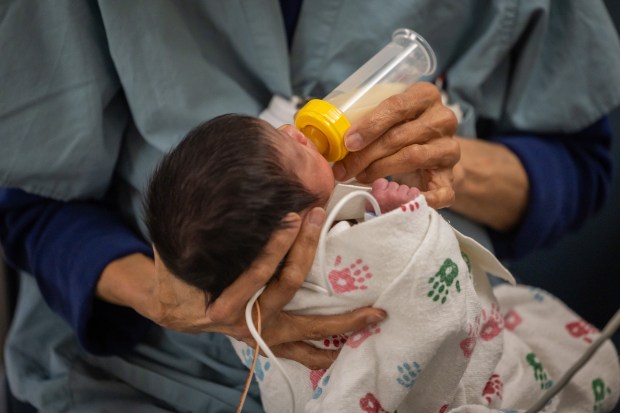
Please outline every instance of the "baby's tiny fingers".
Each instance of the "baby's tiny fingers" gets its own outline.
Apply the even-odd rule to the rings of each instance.
[[[420,190],[416,187],[410,187],[407,193],[407,196],[409,200],[413,200],[414,199],[420,195]]]
[[[402,184],[401,184],[398,189],[398,193],[401,197],[406,198],[408,198],[408,193],[410,189],[410,187],[406,185]]]
[[[385,178],[378,178],[373,182],[372,187],[372,191],[375,192],[383,191],[387,190],[388,186],[390,182]]]

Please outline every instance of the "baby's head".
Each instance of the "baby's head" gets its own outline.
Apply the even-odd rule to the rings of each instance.
[[[277,130],[258,118],[237,115],[224,115],[202,124],[190,131],[177,147],[163,157],[151,178],[144,201],[145,221],[155,250],[159,268],[210,294],[211,300],[217,298],[260,254],[273,232],[283,226],[282,218],[290,212],[304,212],[315,206],[324,205],[333,189],[334,181],[330,166],[303,134],[290,125]]]

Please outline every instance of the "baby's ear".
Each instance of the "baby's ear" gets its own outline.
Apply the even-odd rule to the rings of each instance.
[[[299,143],[303,145],[307,145],[308,141],[308,138],[298,129],[294,126],[290,124],[286,124],[278,128],[279,130],[283,132],[290,137],[295,140]]]
[[[299,130],[295,129],[296,132],[294,137],[297,141],[298,142],[303,145],[307,145],[308,143],[308,138],[302,133]]]

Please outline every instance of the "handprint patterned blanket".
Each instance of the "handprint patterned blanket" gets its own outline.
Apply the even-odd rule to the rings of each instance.
[[[270,360],[260,356],[255,370],[266,412],[399,412],[522,412],[538,399],[583,352],[599,333],[559,301],[542,290],[515,285],[511,275],[485,248],[456,231],[421,196],[398,209],[354,226],[342,221],[331,229],[326,240],[323,263],[317,258],[306,280],[332,292],[327,294],[303,287],[285,309],[292,312],[314,314],[338,314],[363,306],[373,306],[387,310],[388,318],[381,323],[347,335],[336,336],[314,343],[317,347],[341,350],[336,360],[328,370],[310,370],[295,362],[281,359],[294,388],[294,401],[282,374]],[[601,412],[610,410],[619,397],[620,371],[617,353],[609,341],[577,375],[565,390],[545,407],[545,412]],[[232,340],[238,355],[248,367],[253,357],[252,348]],[[488,281],[488,272],[509,282],[493,289]]]

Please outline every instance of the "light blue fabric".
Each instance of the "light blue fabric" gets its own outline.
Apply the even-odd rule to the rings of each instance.
[[[43,412],[146,412],[150,413],[175,411],[228,413],[236,409],[248,371],[238,359],[226,337],[218,334],[185,334],[154,328],[132,353],[120,356],[96,357],[81,350],[75,336],[61,318],[51,312],[40,295],[33,277],[24,274],[20,279],[19,310],[14,318],[5,351],[6,368],[12,391],[18,398],[27,400]],[[262,412],[257,385],[253,383],[243,412]]]
[[[155,163],[193,126],[218,114],[233,112],[257,115],[274,94],[323,96],[390,40],[391,31],[399,27],[413,28],[428,40],[438,56],[438,72],[447,75],[450,98],[461,104],[466,114],[459,133],[474,137],[476,120],[484,117],[497,123],[499,130],[575,131],[596,120],[620,102],[620,71],[620,56],[617,37],[600,1],[566,0],[418,0],[382,2],[370,0],[316,0],[304,2],[290,56],[277,0],[176,1],[150,0],[114,1],[14,0],[0,6],[0,85],[0,185],[19,187],[33,193],[58,199],[99,198],[113,188],[119,209],[140,229],[140,194]],[[236,404],[245,373],[224,338],[213,334],[187,335],[156,329],[131,353],[121,357],[99,358],[83,353],[68,327],[46,307],[31,278],[22,277],[22,293],[6,351],[8,374],[14,393],[45,411],[209,411],[231,411]],[[261,411],[256,397],[247,402],[247,411]]]
[[[33,193],[61,199],[102,195],[109,186],[116,162],[123,178],[135,189],[141,189],[151,166],[195,124],[226,111],[258,114],[273,94],[323,96],[388,41],[395,27],[410,27],[425,36],[438,56],[438,72],[447,74],[450,97],[464,106],[466,116],[460,133],[475,137],[475,120],[484,117],[500,122],[504,130],[518,129],[539,132],[576,131],[597,120],[620,102],[620,73],[608,68],[619,67],[618,39],[601,2],[539,0],[445,0],[440,4],[432,0],[396,1],[388,7],[372,1],[316,1],[304,3],[289,59],[278,1],[174,2],[139,0],[128,2],[44,2],[32,1],[11,1],[4,8],[0,35],[3,51],[0,69],[3,91],[0,103],[0,122],[3,150],[0,154],[0,185],[21,187]],[[134,151],[120,150],[123,142]]]

